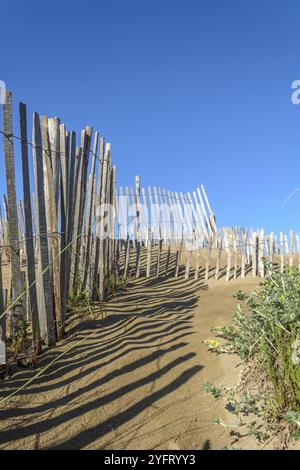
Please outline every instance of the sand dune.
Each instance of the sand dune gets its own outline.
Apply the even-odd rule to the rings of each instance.
[[[224,402],[217,402],[201,390],[202,384],[207,381],[234,385],[240,373],[235,357],[214,355],[201,342],[211,336],[210,327],[229,323],[237,301],[232,298],[232,292],[238,289],[249,290],[258,284],[258,279],[239,279],[229,282],[210,280],[206,284],[202,281],[185,280],[182,273],[179,278],[143,278],[129,282],[124,290],[106,305],[106,319],[85,322],[66,343],[44,354],[36,368],[46,364],[73,345],[73,350],[69,351],[27,389],[22,391],[1,408],[0,449],[7,449],[188,449],[219,448],[230,444],[230,440],[212,421],[215,416],[226,420],[231,418],[224,408]],[[2,384],[0,392],[2,397],[36,373],[37,369],[19,370],[10,380]],[[94,334],[79,345],[74,344],[89,334]],[[246,441],[243,445],[250,448],[256,444]]]

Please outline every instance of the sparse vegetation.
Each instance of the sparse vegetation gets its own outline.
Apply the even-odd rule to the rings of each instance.
[[[300,297],[300,274],[296,268],[289,268],[283,273],[274,273],[262,282],[259,288],[250,294],[245,294],[239,291],[234,296],[241,301],[234,315],[232,326],[214,328],[213,330],[219,338],[224,338],[225,342],[210,340],[205,341],[209,349],[217,353],[233,353],[238,355],[242,360],[245,366],[241,381],[234,390],[216,387],[210,384],[204,384],[203,388],[217,399],[222,398],[226,399],[228,404],[227,408],[239,418],[238,425],[242,426],[246,424],[249,430],[260,442],[264,441],[281,427],[285,427],[287,433],[292,432],[294,439],[300,439],[300,370],[299,359]],[[257,415],[259,422],[259,428],[256,422],[244,422],[241,417],[250,415],[248,413]]]
[[[125,284],[125,279],[123,278],[117,278],[114,273],[110,275],[105,277],[104,284],[105,294],[106,298],[111,296],[118,290],[123,288]]]
[[[77,283],[75,288],[70,292],[69,297],[69,301],[72,306],[75,306],[82,303],[87,301],[89,297],[88,291],[87,290],[82,288],[79,283]]]
[[[14,362],[20,354],[25,353],[27,347],[30,339],[30,323],[25,319],[21,319],[18,323],[13,332],[9,341],[9,351],[11,354]]]

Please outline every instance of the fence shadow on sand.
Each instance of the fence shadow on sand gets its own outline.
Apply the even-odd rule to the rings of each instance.
[[[196,352],[188,348],[189,338],[193,333],[193,314],[199,295],[199,291],[208,288],[202,281],[185,280],[182,275],[178,279],[173,276],[133,280],[106,305],[107,316],[102,320],[86,321],[70,341],[54,350],[49,350],[40,360],[36,367],[43,367],[65,350],[65,354],[28,388],[19,392],[10,403],[1,407],[2,427],[0,437],[0,448],[55,448],[68,449],[91,447],[97,440],[97,448],[107,445],[106,439],[113,443],[120,432],[123,439],[145,422],[145,412],[161,401],[165,407],[165,397],[177,400],[175,391],[192,379],[202,368],[196,359]],[[21,370],[2,386],[1,397],[6,395],[23,384],[37,372],[35,368]],[[94,331],[94,335],[67,352],[70,346]],[[114,437],[110,436],[113,429]]]

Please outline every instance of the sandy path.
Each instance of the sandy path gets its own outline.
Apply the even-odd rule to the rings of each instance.
[[[234,384],[239,374],[235,359],[228,356],[217,356],[208,352],[201,340],[211,337],[210,327],[229,323],[236,301],[230,294],[237,289],[250,290],[259,282],[250,278],[228,282],[221,281],[209,281],[208,285],[200,281],[177,279],[171,277],[167,279],[138,280],[128,285],[107,307],[108,316],[105,320],[91,321],[69,342],[42,356],[39,366],[46,363],[89,333],[96,332],[93,336],[69,352],[48,370],[47,374],[0,409],[0,448],[37,449],[44,448],[77,449],[183,449],[221,448],[231,442],[211,420],[215,417],[227,418],[223,402],[217,402],[201,390],[201,385],[207,381],[228,384]],[[26,369],[19,372],[1,386],[0,396],[20,385],[36,371]]]

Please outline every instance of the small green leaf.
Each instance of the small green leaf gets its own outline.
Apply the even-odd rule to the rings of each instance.
[[[300,440],[300,431],[295,432],[292,436],[292,438],[298,441]]]

